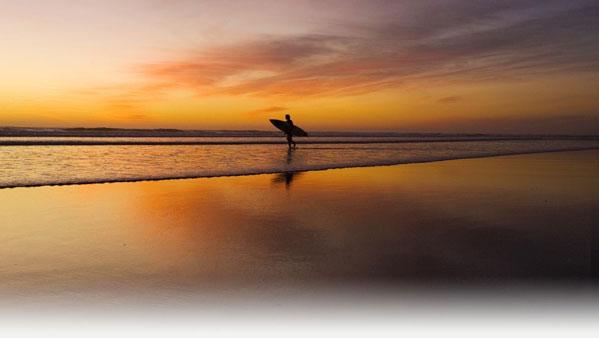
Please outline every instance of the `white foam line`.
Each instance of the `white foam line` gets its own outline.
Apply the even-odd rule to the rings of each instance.
[[[37,182],[31,183],[27,182],[10,184],[5,185],[0,183],[0,189],[29,188],[37,187],[56,186],[82,185],[93,184],[126,183],[149,181],[155,181],[206,178],[247,176],[270,174],[295,172],[318,171],[337,169],[382,166],[388,166],[404,164],[411,164],[437,162],[443,161],[493,157],[557,152],[580,151],[599,149],[599,146],[591,147],[579,147],[559,149],[538,150],[518,152],[519,151],[498,153],[482,153],[450,157],[424,158],[416,158],[399,160],[381,161],[357,163],[339,163],[327,165],[316,165],[286,170],[279,168],[274,168],[271,170],[260,170],[216,172],[208,174],[174,175],[172,176],[152,176],[127,178],[99,179],[47,182]]]

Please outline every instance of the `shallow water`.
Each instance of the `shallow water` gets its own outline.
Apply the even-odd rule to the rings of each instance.
[[[302,144],[296,150],[288,151],[286,145],[274,144],[157,145],[56,145],[0,146],[0,187],[11,187],[110,182],[253,174],[392,164],[436,161],[440,160],[525,153],[598,148],[599,141],[561,140],[523,140],[444,142],[384,143],[363,143],[369,141],[362,138],[362,143],[352,144],[343,143],[331,144]],[[117,143],[123,140],[115,139]]]

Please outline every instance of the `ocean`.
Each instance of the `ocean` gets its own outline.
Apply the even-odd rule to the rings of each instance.
[[[327,136],[299,138],[297,149],[289,150],[281,137],[263,137],[244,136],[240,137],[0,137],[0,188],[116,182],[246,175],[285,172],[295,172],[341,168],[427,162],[444,160],[557,151],[591,149],[599,148],[599,140],[591,138],[527,138],[454,136],[434,137]]]

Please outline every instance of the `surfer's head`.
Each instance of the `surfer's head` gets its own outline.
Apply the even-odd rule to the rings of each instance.
[[[285,117],[286,120],[290,120],[290,115],[288,114],[286,114]]]

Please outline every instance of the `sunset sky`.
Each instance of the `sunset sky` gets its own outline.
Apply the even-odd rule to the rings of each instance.
[[[34,1],[0,0],[0,126],[177,128],[190,129],[270,129],[267,119],[291,113],[296,123],[309,130],[379,130],[437,132],[580,133],[599,133],[599,3],[595,1],[473,1],[469,0],[419,1],[189,1],[183,0],[111,1]]]

